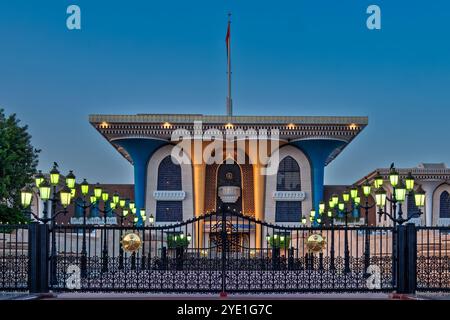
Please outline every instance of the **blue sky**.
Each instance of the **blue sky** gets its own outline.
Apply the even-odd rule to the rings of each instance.
[[[225,110],[226,84],[226,61],[225,40],[227,12],[232,11],[233,98],[235,114],[284,115],[369,115],[369,125],[326,170],[326,184],[352,183],[376,167],[386,167],[393,161],[400,167],[414,166],[421,162],[445,162],[450,165],[450,89],[450,2],[445,0],[378,1],[352,0],[239,1],[205,0],[112,1],[64,0],[32,1],[0,1],[0,105],[9,113],[15,112],[30,129],[35,146],[43,150],[40,157],[40,168],[48,171],[53,161],[57,161],[64,172],[73,169],[79,178],[108,183],[133,183],[132,166],[115,151],[88,123],[88,115],[92,113],[128,114],[143,113],[190,113],[223,114]],[[66,27],[66,7],[71,4],[80,5],[82,15],[82,31],[69,31]],[[371,4],[379,5],[382,12],[382,30],[370,32],[366,27],[366,8]]]

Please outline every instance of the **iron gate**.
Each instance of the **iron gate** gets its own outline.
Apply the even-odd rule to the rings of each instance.
[[[174,224],[139,227],[134,226],[90,225],[57,225],[52,228],[47,225],[35,223],[20,226],[0,225],[1,257],[0,291],[100,291],[187,292],[308,292],[370,291],[403,292],[426,291],[450,291],[450,227],[417,227],[411,224],[393,227],[337,226],[308,227],[289,225],[275,225],[230,211],[225,210],[220,213],[211,213],[186,221]],[[120,243],[122,237],[130,233],[138,234],[142,244],[136,252],[125,252]],[[307,240],[314,235],[319,235],[325,239],[317,251],[311,250],[314,243]]]

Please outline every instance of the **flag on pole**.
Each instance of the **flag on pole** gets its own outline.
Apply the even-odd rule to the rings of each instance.
[[[230,40],[230,22],[229,20],[228,25],[226,37],[226,43],[227,51],[227,55],[229,54]]]

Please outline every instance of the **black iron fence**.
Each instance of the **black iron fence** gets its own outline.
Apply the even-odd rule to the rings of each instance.
[[[299,292],[383,291],[387,292],[444,291],[450,289],[450,275],[449,252],[450,228],[440,227],[417,227],[413,225],[390,227],[343,226],[327,227],[306,227],[295,225],[274,225],[235,213],[209,213],[200,217],[176,224],[139,227],[133,226],[87,225],[57,225],[52,228],[48,225],[34,223],[23,226],[0,226],[0,235],[2,243],[0,290],[6,291],[29,290],[33,292],[60,291],[128,291],[165,292]]]

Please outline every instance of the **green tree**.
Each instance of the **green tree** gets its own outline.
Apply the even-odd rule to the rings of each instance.
[[[20,126],[20,120],[17,119],[15,114],[5,116],[4,110],[0,108],[0,222],[17,223],[22,223],[27,220],[21,212],[20,201],[20,191],[24,186],[32,181],[33,175],[36,171],[39,150],[34,149],[31,143],[31,136],[27,133],[28,126]]]

